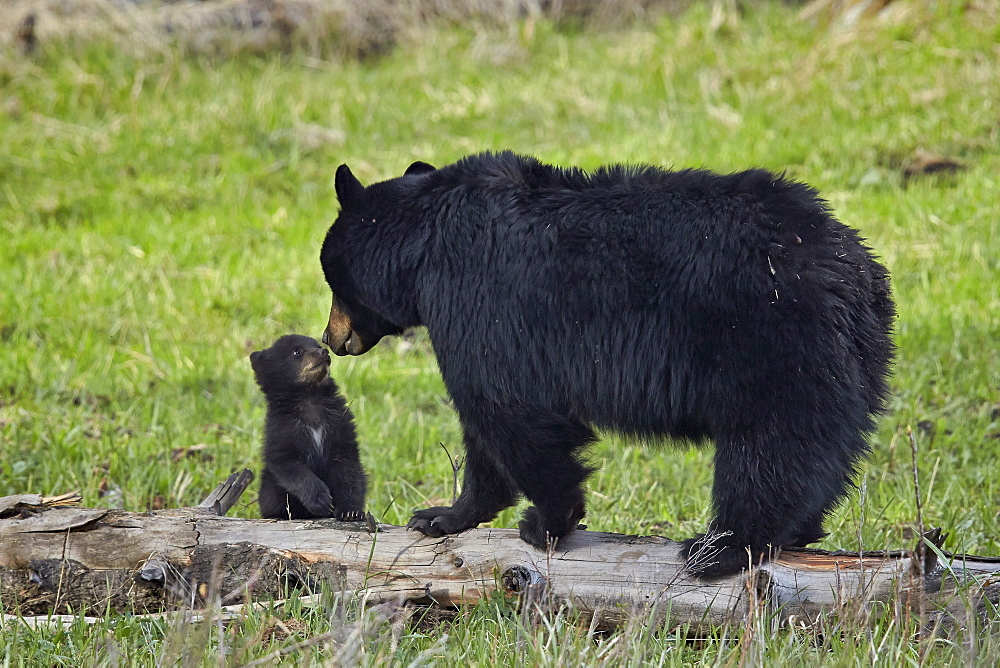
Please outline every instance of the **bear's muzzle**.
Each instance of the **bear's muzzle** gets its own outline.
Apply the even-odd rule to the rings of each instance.
[[[322,342],[326,345],[338,356],[351,355],[359,355],[367,351],[370,347],[364,343],[361,337],[352,327],[351,319],[341,309],[334,295],[332,303],[330,315],[327,327],[322,336]]]

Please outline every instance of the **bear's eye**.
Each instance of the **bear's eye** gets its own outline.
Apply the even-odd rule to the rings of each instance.
[[[293,351],[293,355],[297,356],[301,355],[303,351],[302,350],[301,348],[295,348]]]

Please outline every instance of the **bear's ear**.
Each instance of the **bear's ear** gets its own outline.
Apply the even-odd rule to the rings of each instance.
[[[404,176],[420,174],[434,171],[437,169],[430,164],[420,161],[416,161],[409,166],[404,172]]]
[[[342,164],[337,170],[335,178],[335,188],[341,208],[346,208],[359,202],[364,191],[364,187],[357,179],[346,164]]]
[[[250,354],[249,358],[252,366],[252,367],[256,367],[258,363],[261,359],[263,355],[263,351],[255,351]]]

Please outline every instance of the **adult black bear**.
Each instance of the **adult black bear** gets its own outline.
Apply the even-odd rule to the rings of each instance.
[[[823,537],[822,520],[847,489],[887,393],[887,376],[894,349],[890,337],[894,311],[887,274],[855,231],[836,221],[812,188],[760,169],[720,176],[703,170],[666,171],[651,167],[605,167],[591,173],[548,166],[532,158],[506,153],[473,155],[441,169],[415,162],[402,177],[364,187],[344,164],[335,177],[341,211],[322,244],[321,263],[334,300],[324,340],[337,354],[362,354],[385,336],[425,324],[463,428],[467,455],[463,490],[454,506],[418,510],[408,525],[432,537],[455,533],[489,520],[523,494],[532,502],[519,525],[521,538],[539,548],[574,531],[585,512],[582,483],[591,471],[577,459],[598,428],[644,437],[712,438],[715,443],[714,556],[696,561],[698,537],[686,542],[689,567],[702,576],[728,575],[784,546],[802,546]]]
[[[269,348],[251,353],[250,358],[256,379],[267,401],[261,482],[258,500],[262,517],[277,519],[305,519],[334,517],[347,520],[363,519],[366,478],[360,462],[353,417],[329,373],[330,355],[314,338],[298,335],[287,335],[280,338]]]

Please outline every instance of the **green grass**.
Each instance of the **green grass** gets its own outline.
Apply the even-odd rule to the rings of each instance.
[[[257,468],[264,404],[253,382],[247,355],[285,332],[321,333],[330,300],[318,262],[319,244],[337,209],[331,175],[345,161],[364,182],[392,177],[418,158],[438,165],[483,149],[513,148],[561,165],[635,162],[732,170],[758,165],[787,172],[822,189],[844,221],[860,229],[892,271],[899,312],[894,397],[877,433],[861,487],[830,520],[826,549],[912,547],[916,513],[906,424],[917,428],[924,520],[949,531],[946,550],[1000,554],[1000,265],[1000,29],[988,13],[945,2],[843,33],[799,21],[793,8],[764,3],[716,22],[708,6],[644,27],[606,33],[561,31],[541,21],[487,33],[452,27],[429,30],[377,62],[323,62],[299,55],[202,60],[172,52],[139,53],[104,42],[47,46],[35,61],[0,52],[0,494],[83,492],[85,505],[130,508],[194,504],[234,468]],[[374,613],[348,613],[340,625],[364,629],[360,662],[539,663],[774,661],[839,665],[916,663],[922,656],[945,663],[975,656],[958,643],[919,644],[887,617],[867,629],[833,625],[836,633],[731,629],[697,641],[636,626],[596,638],[564,616],[527,619],[500,601],[481,604],[446,626],[395,631]],[[370,478],[370,507],[384,522],[404,523],[413,509],[451,497],[451,470],[440,443],[460,452],[459,429],[423,332],[404,340],[385,341],[363,357],[335,360],[333,374],[352,403]],[[588,525],[591,529],[687,537],[709,520],[711,449],[649,449],[609,434],[591,453],[601,470],[590,480]],[[0,627],[9,665],[112,662],[149,664],[170,654],[182,629],[120,617],[94,629],[28,633]],[[221,633],[204,629],[206,663],[257,634],[265,619],[249,619]],[[965,170],[904,179],[901,171],[919,148],[961,160]],[[304,612],[305,628],[284,645],[329,631],[329,616]],[[326,144],[309,141],[309,124],[336,129]],[[979,659],[1000,656],[996,633],[977,649]],[[205,456],[174,458],[174,449],[206,443]],[[299,652],[316,660],[333,655],[320,644]],[[252,492],[234,514],[256,516]],[[512,508],[493,523],[514,527],[518,512]],[[275,651],[261,641],[242,660]]]

